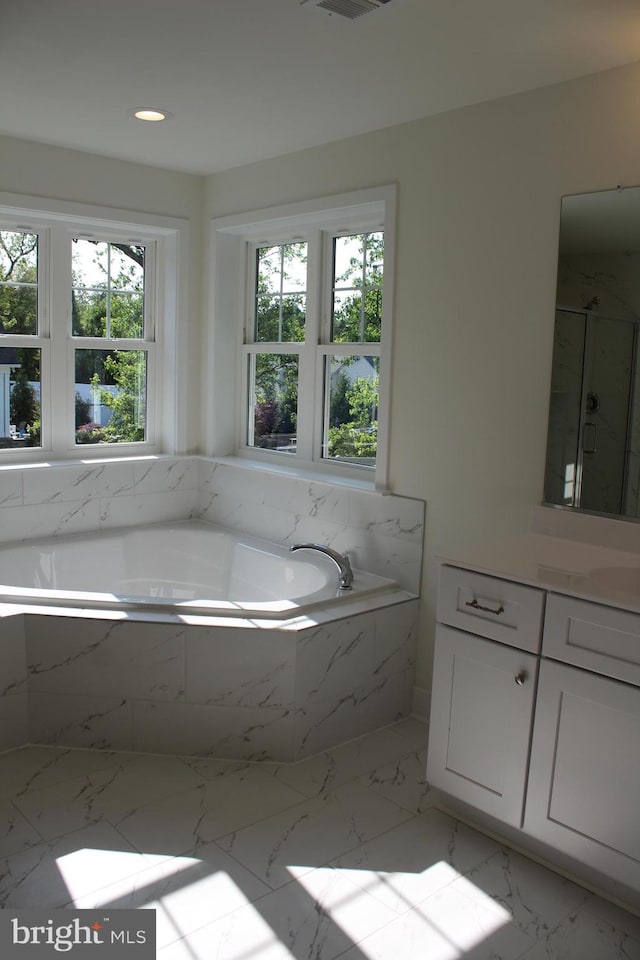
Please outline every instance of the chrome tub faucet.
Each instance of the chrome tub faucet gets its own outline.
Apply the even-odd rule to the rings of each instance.
[[[352,588],[353,580],[353,572],[347,554],[341,554],[328,546],[314,543],[302,543],[290,546],[290,552],[294,552],[298,550],[313,550],[329,557],[337,566],[339,573],[339,586],[340,590],[348,590]]]

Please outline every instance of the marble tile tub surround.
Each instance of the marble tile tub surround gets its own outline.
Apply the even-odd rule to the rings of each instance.
[[[333,621],[297,629],[256,628],[237,620],[228,626],[200,626],[30,614],[11,619],[24,622],[27,667],[17,654],[18,634],[6,653],[15,694],[0,697],[0,704],[28,694],[28,737],[23,736],[24,722],[18,726],[11,746],[32,743],[234,759],[295,761],[409,715],[414,674],[418,600],[414,599]],[[6,646],[0,631],[0,651]]]
[[[327,544],[341,552],[348,552],[353,566],[396,580],[407,591],[419,595],[420,587],[425,514],[424,501],[389,494],[385,495],[343,484],[304,479],[263,469],[232,458],[215,461],[201,458],[199,462],[199,492],[198,515],[203,519],[285,545],[301,542],[315,542]]]
[[[324,542],[341,551],[349,551],[354,566],[397,580],[405,590],[417,594],[420,588],[425,506],[422,501],[393,495],[385,495],[343,484],[307,480],[254,467],[246,461],[191,456],[138,458],[17,467],[0,465],[0,542],[197,517],[284,545],[305,541]]]
[[[20,467],[0,466],[0,542],[86,532],[136,524],[146,524],[165,520],[184,519],[194,515],[197,501],[198,467],[196,458],[155,457],[123,459],[108,461],[75,462]]]
[[[25,643],[25,633],[24,618],[20,615],[0,615],[0,752],[28,742],[28,688]]]
[[[51,615],[6,617],[0,624],[0,665],[10,658],[9,681],[0,692],[1,750],[32,741],[83,746],[229,757],[295,759],[373,729],[409,713],[415,658],[417,602],[403,600],[392,612],[372,611],[284,635],[269,625],[198,627],[96,620]],[[17,468],[0,466],[0,540],[8,541],[199,516],[208,521],[287,544],[302,540],[328,542],[351,553],[353,564],[395,579],[412,595],[419,592],[424,516],[423,502],[328,483],[310,482],[200,457],[163,457]],[[16,667],[17,643],[24,658],[25,642],[30,672]],[[255,648],[266,642],[268,651],[263,658]],[[282,644],[288,647],[288,657],[280,657]]]
[[[454,960],[636,960],[640,955],[640,919],[437,810],[438,794],[424,782],[426,727],[408,719],[292,766],[132,755],[115,752],[29,747],[0,757],[0,900],[2,908],[156,909],[159,960],[237,960],[250,957],[274,960]]]

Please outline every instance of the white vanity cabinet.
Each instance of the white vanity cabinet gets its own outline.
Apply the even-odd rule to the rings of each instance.
[[[518,830],[524,847],[529,837],[558,852],[635,892],[640,892],[640,614],[445,564],[441,569],[427,774],[428,781],[455,798]]]
[[[431,784],[513,826],[520,827],[522,822],[538,662],[544,592],[539,590],[452,567],[443,567],[441,573],[439,615],[436,638],[427,776]]]

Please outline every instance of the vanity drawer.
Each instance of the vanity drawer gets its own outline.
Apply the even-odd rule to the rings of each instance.
[[[640,614],[625,611],[591,602],[549,593],[547,600],[542,651],[544,656],[576,665],[595,672],[640,686]]]
[[[444,564],[441,569],[438,608],[438,619],[444,623],[516,648],[536,653],[540,648],[545,593],[541,590],[498,578],[487,576]]]

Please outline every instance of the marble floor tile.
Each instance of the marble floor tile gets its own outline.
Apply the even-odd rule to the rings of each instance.
[[[394,919],[392,915],[337,871],[320,869],[307,874],[298,882],[293,882],[199,930],[195,935],[158,953],[159,960],[234,960],[267,957],[271,960],[316,960],[331,960],[344,954],[352,945]]]
[[[439,792],[429,786],[426,780],[426,748],[425,748],[377,768],[358,780],[375,792],[398,804],[412,813],[420,813],[437,803],[440,796]]]
[[[160,756],[131,755],[122,766],[111,768],[107,771],[101,771],[102,783],[100,791],[95,798],[94,809],[116,826],[122,820],[134,814],[136,810],[150,802],[177,795],[200,786],[206,782],[205,778],[179,758]]]
[[[227,766],[214,780],[204,781],[194,789],[140,806],[134,812],[117,822],[118,829],[141,852],[170,856],[185,854],[233,831],[239,830],[275,813],[293,807],[305,799],[301,794],[285,784],[279,782],[257,764],[249,765]]]
[[[63,907],[72,899],[83,896],[101,887],[132,876],[149,867],[149,861],[136,850],[109,824],[99,823],[47,842],[43,842],[20,853],[0,859],[0,908]]]
[[[621,911],[616,923],[610,914],[608,918],[596,907],[588,901],[571,914],[561,923],[541,938],[530,950],[523,954],[522,960],[599,960],[640,960],[640,936],[638,936],[637,919]]]
[[[297,764],[252,763],[46,747],[24,748],[0,755],[0,908],[62,907],[155,909],[160,960],[640,960],[640,918],[513,852],[434,807],[435,793],[424,784],[425,725],[409,719]]]
[[[594,894],[588,901],[583,908],[586,912],[620,930],[624,930],[634,941],[640,942],[640,914],[631,914],[613,903]]]
[[[12,802],[8,801],[0,802],[0,857],[8,856],[35,845],[41,843],[43,838],[29,823]]]
[[[461,890],[448,886],[359,943],[344,954],[342,960],[393,960],[398,957],[404,960],[517,960],[534,941],[509,921],[509,914],[487,897],[485,903],[466,897]]]
[[[14,802],[24,815],[40,832],[45,839],[50,839],[107,817],[112,824],[116,825],[151,800],[175,795],[203,784],[205,780],[178,758],[112,754],[112,764],[40,789],[34,789],[19,795]]]
[[[74,900],[72,905],[77,908],[132,909],[154,909],[156,913],[156,942],[159,949],[240,908],[271,892],[267,886],[213,843],[199,848],[193,856],[168,858],[133,876]]]
[[[324,796],[308,800],[289,809],[222,838],[218,842],[225,849],[272,887],[276,888],[348,851],[409,818],[410,814],[391,802],[374,794],[359,784],[349,783]]]
[[[105,785],[109,782],[113,774],[113,768],[107,768],[60,782],[50,787],[25,792],[14,799],[15,804],[21,812],[39,832],[45,840],[51,840],[90,825],[97,823],[102,819],[102,813],[97,807],[97,799]]]
[[[408,717],[395,723],[388,728],[390,731],[406,740],[410,741],[411,748],[415,751],[426,750],[428,738],[428,726],[423,722],[412,717]]]
[[[207,757],[197,757],[192,756],[183,758],[183,762],[187,765],[205,780],[217,780],[223,777],[232,771],[245,770],[252,766],[252,762],[247,760],[215,759]],[[273,766],[280,766],[269,761],[260,762],[260,769],[270,773]]]
[[[331,861],[332,865],[397,913],[401,914],[457,879],[503,849],[497,842],[454,820],[438,810],[430,809],[421,815],[414,817]]]
[[[504,849],[500,851],[471,870],[454,885],[463,888],[470,897],[476,895],[485,903],[487,896],[508,911],[511,921],[536,940],[542,939],[562,920],[593,896],[583,888],[513,851]]]
[[[109,751],[86,750],[41,746],[33,746],[20,748],[0,755],[0,798],[18,796],[29,791],[47,787],[79,775],[86,774],[121,762],[118,757],[126,757],[126,754],[117,755]]]
[[[372,769],[395,760],[400,756],[413,752],[413,741],[406,736],[401,736],[395,731],[399,723],[366,736],[353,740],[341,746],[306,759],[293,764],[272,765],[272,770],[277,778],[299,790],[309,797],[319,796],[332,790],[360,775],[368,774]],[[426,747],[426,741],[421,746]]]

